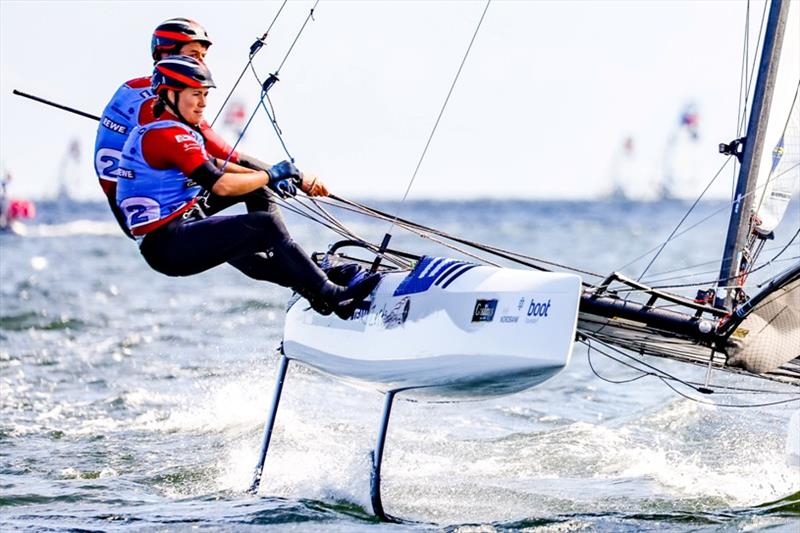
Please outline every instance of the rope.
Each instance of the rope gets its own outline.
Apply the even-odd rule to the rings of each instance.
[[[476,37],[485,17],[487,11],[492,0],[487,0],[486,4],[460,65],[443,104],[430,134],[415,169],[401,201],[395,220],[398,218],[403,205],[412,187],[425,156],[441,119],[461,73]],[[393,219],[387,234],[391,234],[391,230],[394,225]]]
[[[284,151],[291,162],[296,161],[290,153],[283,138],[283,133],[278,124],[274,108],[268,95],[266,97],[270,109],[268,109],[262,98],[257,106],[262,108],[266,114],[275,132]],[[263,84],[254,67],[250,66],[254,77],[258,82],[261,87]]]
[[[748,77],[747,61],[747,57],[749,53],[749,22],[750,2],[748,0],[746,12],[745,33],[744,46],[742,58],[742,74],[740,84],[740,98],[738,106],[742,111],[737,123],[737,131],[740,136],[743,127],[746,115],[746,104],[749,100],[750,94],[750,89],[753,82],[753,76],[755,72],[755,65],[756,57],[753,57],[753,66]],[[644,269],[636,281],[640,281],[659,256],[668,243],[670,242],[677,231],[686,219],[719,176],[731,158],[729,157],[691,206],[666,240],[660,246],[657,252]],[[767,2],[765,2],[762,14],[760,27],[757,42],[760,42],[766,16]],[[621,270],[631,265],[643,257],[643,255],[622,267]],[[744,110],[742,107],[742,90],[744,86]],[[649,254],[652,250],[646,253],[645,256]],[[719,280],[717,281],[723,282],[726,280]],[[736,165],[733,166],[735,171]]]
[[[732,158],[729,156],[723,164],[690,207],[661,246],[658,251],[650,261],[637,279],[639,282],[659,256],[666,246],[700,201],[725,168]]]
[[[594,351],[622,365],[642,373],[639,376],[625,380],[613,380],[600,375],[595,369],[591,362],[591,358],[589,353],[589,364],[594,374],[602,380],[614,384],[625,384],[649,376],[655,377],[681,397],[695,402],[719,407],[734,408],[748,408],[767,407],[800,401],[800,396],[776,401],[753,404],[725,404],[701,399],[687,394],[677,389],[672,383],[679,383],[699,393],[702,385],[678,378],[650,364],[637,360],[636,363],[644,366],[654,371],[649,372],[621,360],[592,346],[590,342],[581,339],[582,344],[586,345],[589,351]],[[632,356],[590,335],[583,334],[590,338],[621,355],[630,359],[634,359]],[[771,391],[760,391],[752,389],[742,389],[738,392],[761,392],[765,394],[773,394]],[[733,387],[723,387],[730,390],[738,390]],[[776,391],[774,394],[785,394]]]
[[[717,272],[716,270],[706,270],[708,271],[699,272],[692,274],[656,279],[648,280],[649,289],[664,289],[681,288],[705,286],[718,282],[719,280],[698,281],[698,282],[664,285],[658,285],[656,284],[674,280],[686,279],[695,276],[710,274]],[[800,255],[779,259],[772,259],[764,263],[750,272],[753,273],[765,268],[771,264],[775,263],[792,261],[800,259]],[[619,292],[630,292],[643,291],[643,289],[633,288],[624,288],[616,290]]]
[[[292,162],[294,162],[286,147],[280,130],[264,104],[264,99],[268,97],[268,91],[270,87],[266,87],[262,84],[255,71],[251,61],[260,48],[260,45],[254,50],[252,49],[258,45],[254,44],[251,48],[251,55],[244,69],[252,68],[254,73],[262,88],[261,95],[245,126],[240,133],[222,167],[223,170],[231,158],[236,148],[246,133],[259,107],[263,107],[266,111],[284,149]],[[313,13],[320,0],[316,0],[314,4],[295,37],[278,68],[272,76],[277,80],[277,75],[284,65],[299,39],[305,28],[309,20],[313,19]],[[282,10],[283,4],[274,18],[273,24]],[[265,39],[267,34],[265,33],[263,39]]]
[[[542,259],[490,245],[466,239],[449,234],[443,231],[400,218],[371,207],[339,197],[331,194],[330,198],[353,207],[355,211],[360,212],[366,216],[387,220],[394,218],[394,224],[404,229],[413,228],[480,250],[524,266],[545,271],[550,270],[534,263],[539,263],[601,279],[606,276],[597,273],[572,267],[555,262]],[[448,246],[449,248],[459,250],[455,247]]]
[[[685,276],[681,276],[666,278],[658,278],[661,276],[678,272],[688,271],[689,270],[710,265],[715,265],[720,262],[716,259],[708,261],[705,261],[701,263],[697,263],[692,265],[688,265],[651,274],[645,281],[649,283],[654,283],[658,281],[666,281],[672,279],[678,279]],[[770,251],[778,250],[781,246],[774,246],[763,249],[765,252]],[[704,271],[703,274],[717,272],[717,270],[712,271]]]
[[[674,240],[679,237],[722,212],[728,210],[735,200],[732,200],[722,207],[714,211],[710,214],[682,231],[673,235],[669,240],[670,241]],[[754,194],[761,189],[765,187],[774,180],[791,171],[800,166],[800,162],[788,169],[784,172],[765,181],[763,184],[756,187],[749,193],[742,196],[742,198]],[[616,270],[621,271],[637,262],[647,256],[651,253],[662,247],[663,243],[660,243],[641,255]]]
[[[313,17],[314,12],[320,0],[316,0],[314,4],[310,10],[300,29],[295,37],[286,54],[274,74],[275,74],[276,78],[294,48],[306,26],[309,20],[314,20]]]
[[[233,86],[226,97],[222,105],[210,125],[213,127],[241,80],[248,68],[252,63],[255,56],[266,43],[266,40],[273,26],[276,22],[288,0],[284,0],[264,34],[251,45],[248,61],[245,65]]]

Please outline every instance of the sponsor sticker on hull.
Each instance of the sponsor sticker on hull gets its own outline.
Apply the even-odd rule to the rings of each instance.
[[[494,318],[498,302],[497,299],[477,299],[472,316],[472,322],[491,322]]]

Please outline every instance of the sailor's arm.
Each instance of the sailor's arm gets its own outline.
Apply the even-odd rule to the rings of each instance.
[[[262,170],[258,171],[250,170],[230,162],[224,171],[215,165],[216,159],[210,158],[200,143],[192,135],[187,135],[183,129],[174,127],[146,131],[142,140],[142,150],[145,161],[154,168],[177,168],[192,182],[220,196],[241,196],[266,185],[270,179],[270,172]]]
[[[310,173],[300,172],[300,179],[299,188],[309,196],[315,197],[320,196],[328,196],[329,192],[324,183],[314,174]],[[240,174],[239,175],[251,173],[258,169],[254,169],[229,161],[224,167],[226,173]],[[216,160],[217,167],[222,167],[224,161]],[[272,166],[265,166],[264,169],[268,171]],[[223,194],[214,190],[213,192],[222,196]]]
[[[270,179],[268,171],[257,171],[244,168],[232,163],[228,163],[223,172],[210,159],[196,168],[188,177],[197,184],[219,196],[242,196],[268,184]]]
[[[229,169],[227,165],[224,170],[217,167],[212,159],[204,161],[190,172],[188,176],[192,181],[215,194],[223,197],[242,196],[266,185],[280,196],[285,197],[295,196],[297,192],[296,186],[302,173],[290,161],[283,161],[271,167],[266,171],[243,170],[238,165]]]
[[[206,141],[205,145],[209,154],[224,162],[231,153],[230,159],[225,168],[225,172],[244,173],[254,170],[259,171],[267,171],[273,166],[251,155],[236,151],[204,121],[200,126],[201,131]],[[309,196],[328,196],[329,192],[327,188],[320,178],[313,174],[301,173],[300,189]]]

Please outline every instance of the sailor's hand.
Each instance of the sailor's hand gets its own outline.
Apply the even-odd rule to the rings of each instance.
[[[286,178],[279,180],[270,180],[267,186],[284,199],[296,196],[297,192],[297,188],[292,178]]]
[[[290,178],[300,178],[301,174],[302,174],[293,162],[285,160],[269,167],[270,181],[274,180],[277,181]]]
[[[297,193],[297,189],[296,184],[302,174],[292,162],[286,161],[282,161],[270,167],[268,174],[270,178],[267,184],[267,186],[283,198],[294,197]]]
[[[300,187],[302,191],[311,197],[328,196],[329,192],[324,183],[316,175],[308,173],[301,173],[301,180]]]

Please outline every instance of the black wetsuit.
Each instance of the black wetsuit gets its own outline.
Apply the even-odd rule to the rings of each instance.
[[[145,236],[141,245],[141,253],[153,269],[170,276],[186,276],[196,274],[227,262],[252,279],[271,282],[305,292],[310,291],[316,292],[327,279],[325,275],[291,238],[275,205],[266,197],[266,193],[259,189],[254,198],[244,201],[252,211],[246,214],[229,216],[217,215],[204,218],[205,213],[217,212],[244,199],[240,197],[226,198],[212,197],[204,214],[192,210],[190,216],[177,218]],[[262,202],[267,201],[266,208]]]

